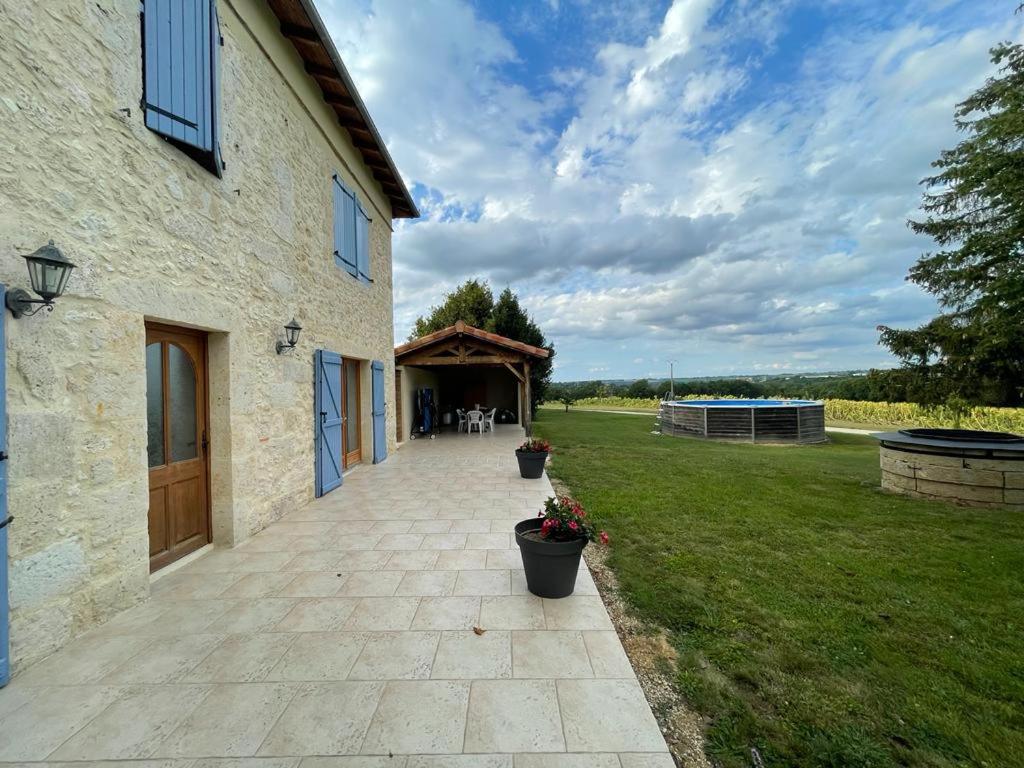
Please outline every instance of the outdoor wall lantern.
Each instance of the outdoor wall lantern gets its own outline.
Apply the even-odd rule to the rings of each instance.
[[[278,341],[276,347],[277,353],[280,354],[293,350],[296,346],[302,327],[294,317],[291,321],[284,326],[285,330],[286,341]]]
[[[71,272],[77,266],[68,260],[50,240],[48,244],[41,247],[31,254],[23,256],[27,263],[32,290],[41,298],[33,299],[26,289],[20,288],[7,292],[5,301],[7,308],[11,311],[14,318],[19,318],[24,315],[33,315],[44,307],[52,313],[54,300],[63,294]],[[32,305],[38,305],[32,310]]]

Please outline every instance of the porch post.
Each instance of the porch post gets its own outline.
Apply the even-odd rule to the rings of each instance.
[[[523,411],[524,417],[524,426],[526,437],[532,437],[532,419],[531,396],[530,373],[530,363],[524,360],[523,364],[525,381],[523,390],[524,394],[524,407]]]

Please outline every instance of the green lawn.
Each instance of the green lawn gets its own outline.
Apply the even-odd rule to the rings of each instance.
[[[752,745],[770,766],[1024,766],[1024,514],[966,509],[881,493],[876,442],[863,436],[836,435],[824,446],[778,447],[725,444],[650,435],[651,417],[541,410],[535,432],[554,444],[551,474],[566,483],[612,537],[611,562],[625,595],[639,615],[668,629],[679,654],[678,685],[692,706],[710,719],[707,752],[726,766],[749,766]]]

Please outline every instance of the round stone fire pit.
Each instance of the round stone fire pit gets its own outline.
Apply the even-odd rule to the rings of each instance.
[[[1024,437],[1008,433],[951,429],[907,429],[873,435],[880,443],[881,484],[884,489],[912,496],[946,500],[972,506],[1024,510]]]

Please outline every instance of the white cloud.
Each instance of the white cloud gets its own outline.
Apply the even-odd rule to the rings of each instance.
[[[588,57],[558,63],[541,86],[526,87],[516,75],[529,65],[504,32],[460,0],[375,0],[367,7],[336,0],[322,3],[322,12],[407,181],[432,190],[422,204],[425,221],[398,224],[394,245],[397,338],[404,338],[412,321],[462,278],[478,276],[515,287],[559,348],[559,375],[582,377],[592,366],[584,361],[608,339],[628,340],[627,349],[603,365],[612,375],[633,365],[637,352],[654,361],[685,347],[689,366],[722,371],[753,366],[878,365],[889,359],[877,346],[876,325],[917,323],[935,309],[932,301],[902,280],[907,268],[928,244],[910,233],[904,222],[918,210],[919,182],[940,150],[956,141],[952,110],[990,71],[986,49],[999,39],[1022,38],[1019,17],[978,11],[970,0],[947,3],[911,0],[901,12],[881,0],[835,5],[835,22],[819,40],[792,55],[794,63],[784,77],[764,72],[797,2],[675,0],[661,19],[648,19],[636,4],[586,6],[586,10],[606,14],[608,35]],[[569,13],[579,0],[563,0],[551,13]]]

